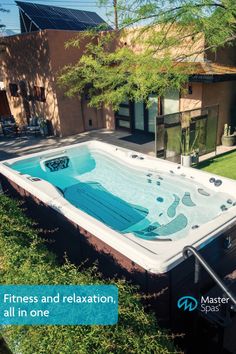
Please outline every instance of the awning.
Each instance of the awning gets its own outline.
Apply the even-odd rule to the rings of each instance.
[[[189,81],[192,82],[202,82],[211,83],[215,82],[232,81],[236,80],[236,67],[234,66],[228,66],[215,63],[207,62],[198,62],[192,64],[192,70],[190,70],[194,73],[189,76]]]

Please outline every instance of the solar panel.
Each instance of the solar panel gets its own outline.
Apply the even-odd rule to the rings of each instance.
[[[94,12],[51,6],[31,3],[27,3],[19,1],[15,1],[17,5],[24,14],[26,16],[31,20],[41,29],[53,29],[72,30],[76,30],[80,31],[103,24],[106,24],[104,20]]]

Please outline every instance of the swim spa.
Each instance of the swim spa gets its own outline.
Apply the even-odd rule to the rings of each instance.
[[[155,274],[165,273],[183,261],[182,249],[187,245],[191,245],[200,250],[236,225],[236,182],[231,180],[166,161],[100,142],[96,141],[82,143],[5,161],[0,164],[0,172],[2,177],[13,183],[51,208],[71,222],[80,226],[113,250],[133,262],[146,271]]]

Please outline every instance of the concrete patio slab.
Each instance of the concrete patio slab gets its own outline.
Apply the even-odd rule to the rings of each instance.
[[[90,140],[97,140],[112,144],[139,152],[147,154],[154,156],[155,145],[154,140],[150,142],[143,144],[138,144],[131,142],[126,141],[121,139],[130,135],[130,132],[120,131],[114,131],[103,129],[99,130],[96,130],[75,135],[63,138],[51,137],[45,138],[32,136],[26,137],[8,138],[0,137],[0,160],[3,160],[38,152],[58,147],[62,147],[68,145]]]
[[[121,139],[130,136],[130,132],[101,129],[83,133],[63,138],[51,137],[45,138],[32,136],[26,137],[8,138],[0,137],[0,160],[3,160],[47,150],[58,147],[62,147],[68,145],[90,140],[97,140],[122,147],[153,156],[155,156],[155,144],[154,140],[143,144],[139,144]],[[200,157],[200,162],[218,155],[234,150],[236,150],[236,146],[230,147],[218,146],[216,152],[211,153]]]

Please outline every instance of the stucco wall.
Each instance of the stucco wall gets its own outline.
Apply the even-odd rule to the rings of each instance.
[[[6,90],[11,112],[19,123],[26,123],[26,118],[25,105],[27,105],[31,116],[42,116],[52,121],[55,134],[61,136],[79,133],[88,130],[100,128],[115,129],[114,112],[108,108],[97,110],[88,106],[88,101],[84,100],[82,106],[78,97],[68,98],[65,94],[64,89],[59,87],[57,83],[57,76],[64,65],[72,64],[76,63],[83,53],[85,43],[81,45],[81,49],[75,48],[65,49],[65,42],[79,34],[79,32],[52,30],[46,30],[44,31],[18,35],[5,38],[7,46],[5,53],[1,55],[4,78],[4,83]],[[192,94],[189,94],[187,90],[182,92],[180,100],[180,111],[188,110],[216,104],[220,105],[219,117],[218,142],[219,144],[223,128],[224,123],[229,122],[232,117],[233,109],[236,99],[236,82],[223,82],[211,84],[192,83]],[[21,80],[25,81],[31,95],[34,86],[45,87],[46,102],[41,102],[33,100],[26,102],[19,94],[19,97],[11,97],[9,90],[9,83],[14,83],[18,84]],[[228,56],[229,63],[234,63],[235,57],[234,47],[228,50],[229,58]],[[227,59],[226,54],[218,52],[217,59],[223,62]],[[204,43],[201,37],[198,43],[201,47]]]
[[[183,91],[181,95],[180,102],[180,111],[184,111],[189,110],[200,108],[202,107],[203,85],[202,83],[201,83],[190,83],[190,84],[192,88],[192,94],[189,94],[188,91],[188,84],[187,86]]]
[[[41,116],[51,120],[55,131],[58,135],[60,131],[60,123],[58,119],[58,104],[55,92],[55,81],[51,71],[50,55],[49,50],[47,34],[45,31],[26,34],[13,36],[5,38],[6,44],[6,52],[2,56],[2,63],[4,75],[4,82],[11,111],[17,122],[21,124],[26,123],[26,110],[25,106],[27,106],[31,116]],[[24,81],[28,89],[28,94],[33,94],[33,86],[45,87],[46,102],[42,102],[23,99],[21,95],[17,97],[12,97],[9,90],[9,83],[14,83],[18,85],[21,80]]]
[[[220,144],[220,139],[223,132],[224,124],[227,123],[231,124],[231,120],[233,119],[233,114],[235,114],[236,96],[236,81],[226,81],[228,82],[214,83],[209,84],[203,83],[203,107],[212,105],[219,104],[219,111],[218,128],[217,143]]]
[[[18,124],[26,124],[26,112],[24,104],[26,104],[30,112],[30,116],[42,116],[52,121],[55,135],[61,136],[65,136],[82,132],[88,130],[102,128],[109,126],[113,113],[110,111],[97,110],[88,106],[88,102],[83,100],[83,109],[79,97],[68,98],[65,94],[64,89],[59,87],[57,83],[57,76],[64,65],[73,64],[79,59],[83,51],[83,45],[81,49],[73,48],[65,49],[65,42],[79,34],[79,32],[52,30],[47,30],[43,31],[18,35],[6,38],[7,46],[6,52],[2,57],[2,66],[4,74],[4,84],[7,90],[7,95],[11,111]],[[9,83],[15,83],[19,85],[20,80],[24,80],[28,88],[28,93],[32,95],[34,86],[45,87],[46,102],[30,101],[23,100],[22,96],[16,97],[12,97],[9,90]]]
[[[205,46],[205,39],[203,35],[204,34],[200,34],[193,36],[191,29],[186,34],[186,28],[184,29],[178,26],[172,26],[166,31],[166,27],[156,25],[149,28],[140,26],[135,27],[126,29],[122,32],[117,44],[119,46],[127,46],[135,52],[140,53],[144,52],[147,48],[150,49],[150,38],[153,39],[153,35],[155,32],[160,34],[170,40],[175,42],[177,44],[174,46],[160,45],[159,49],[154,51],[154,56],[158,58],[171,55],[174,60],[179,60],[185,58],[187,55],[188,61],[204,61],[204,54],[203,50]]]
[[[204,107],[215,105],[219,105],[218,129],[217,140],[217,144],[221,144],[221,136],[223,133],[224,123],[232,124],[233,118],[235,122],[236,108],[236,81],[228,81],[226,82],[212,83],[192,83],[192,94],[190,94],[186,91],[182,93],[180,101],[180,111],[189,110]]]
[[[87,101],[83,100],[83,107],[81,107],[81,103],[79,97],[74,97],[70,98],[65,95],[65,90],[56,84],[55,89],[58,101],[58,105],[62,135],[68,135],[82,132],[86,130],[96,129],[105,127],[105,121],[102,111],[89,107]],[[64,44],[69,40],[79,35],[79,32],[67,31],[51,30],[47,31],[49,43],[52,71],[53,75],[56,79],[63,67],[70,64],[75,64],[83,54],[84,48],[86,41],[81,41],[80,48],[75,48],[71,47],[66,49]]]
[[[206,53],[206,57],[207,59],[217,63],[220,64],[234,66],[236,65],[236,40],[233,44],[227,47],[220,48],[215,51],[216,52],[209,51]]]

